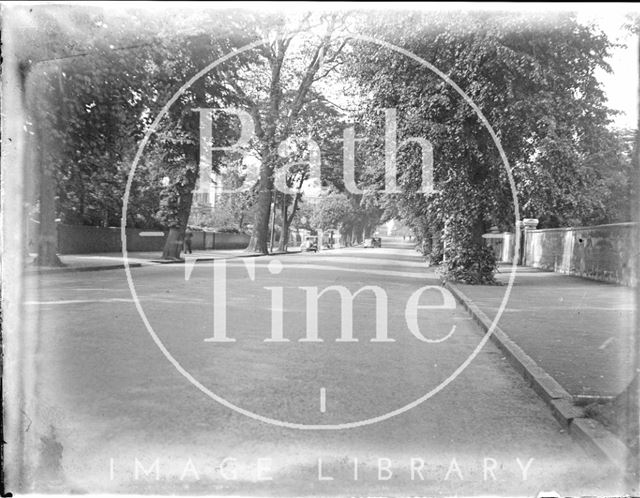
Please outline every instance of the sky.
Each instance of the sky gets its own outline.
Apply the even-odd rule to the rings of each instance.
[[[638,123],[638,95],[639,73],[638,35],[634,35],[627,30],[622,28],[626,21],[624,12],[615,12],[604,17],[599,15],[593,19],[608,36],[611,41],[624,44],[626,47],[615,48],[608,61],[612,69],[612,73],[599,72],[598,77],[602,83],[611,108],[624,113],[614,118],[613,126],[620,128],[636,128]]]

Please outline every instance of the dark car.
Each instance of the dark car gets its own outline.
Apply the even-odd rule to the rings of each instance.
[[[301,252],[317,252],[318,248],[318,237],[316,236],[307,236],[303,242],[302,243],[300,247]]]
[[[381,238],[379,237],[370,237],[372,238],[365,239],[363,246],[363,247],[368,248],[380,248],[381,246]]]

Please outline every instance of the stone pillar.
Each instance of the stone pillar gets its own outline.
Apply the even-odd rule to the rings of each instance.
[[[536,229],[540,220],[533,218],[526,218],[521,221],[523,228],[521,239],[521,255],[520,264],[526,267],[526,253],[528,241],[529,240],[528,233],[529,232]]]

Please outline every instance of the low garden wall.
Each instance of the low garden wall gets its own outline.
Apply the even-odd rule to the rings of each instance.
[[[193,232],[192,245],[192,249],[197,250],[210,249],[243,249],[247,247],[250,239],[250,237],[243,233],[238,233],[199,231]]]
[[[69,225],[58,223],[57,228],[59,254],[80,254],[118,252],[122,251],[121,242],[121,229],[117,227],[98,227],[75,225]],[[197,250],[210,249],[243,249],[247,247],[250,237],[243,233],[211,232],[193,231],[192,249]],[[127,251],[162,252],[168,231],[132,228],[126,228]],[[37,225],[32,222],[29,231],[29,249],[32,253],[37,251]]]
[[[119,227],[98,227],[58,224],[57,228],[58,238],[58,254],[80,254],[110,252],[118,252],[122,250],[121,241],[121,231]],[[168,232],[156,230],[126,228],[127,251],[162,251],[165,239]],[[150,236],[146,234],[155,234]]]

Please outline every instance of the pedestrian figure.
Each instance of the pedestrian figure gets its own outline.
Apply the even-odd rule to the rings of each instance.
[[[192,252],[192,242],[193,232],[189,229],[191,228],[187,227],[184,238],[185,253],[187,253],[191,254]]]

